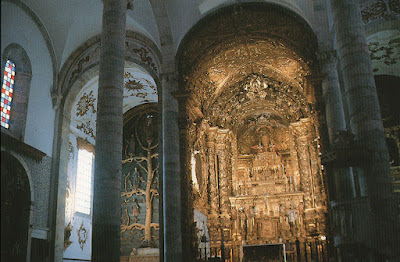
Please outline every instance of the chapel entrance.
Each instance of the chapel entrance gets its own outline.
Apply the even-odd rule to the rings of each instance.
[[[182,130],[181,145],[186,145],[182,167],[187,176],[182,191],[187,193],[187,200],[184,204],[186,225],[193,228],[191,239],[193,256],[199,260],[214,259],[228,261],[241,261],[243,255],[242,246],[272,243],[285,243],[288,261],[322,261],[327,255],[327,204],[323,168],[320,161],[320,135],[315,84],[312,80],[315,75],[315,36],[306,22],[296,14],[281,6],[263,3],[247,3],[224,7],[202,19],[185,37],[178,52],[178,64],[182,89],[181,111],[186,122]]]
[[[1,239],[1,261],[8,261],[23,262],[27,261],[28,233],[29,229],[30,207],[31,195],[29,181],[25,170],[19,161],[15,157],[8,153],[2,151],[1,156]]]
[[[122,213],[121,222],[121,261],[159,261],[160,252],[159,247],[160,232],[159,234],[160,206],[159,191],[160,187],[159,170],[159,124],[158,103],[147,103],[134,107],[124,114],[123,145],[123,151],[121,189],[121,209]]]

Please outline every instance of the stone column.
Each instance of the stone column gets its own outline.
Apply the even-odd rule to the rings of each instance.
[[[337,64],[336,59],[337,54],[335,50],[331,50],[319,53],[320,62],[322,63],[322,73],[325,77],[322,83],[323,99],[325,103],[326,115],[327,122],[328,126],[328,131],[330,144],[334,142],[336,133],[339,131],[346,131],[346,125],[343,106],[336,64]]]
[[[384,132],[371,65],[359,4],[358,0],[330,0],[338,51],[345,86],[346,98],[348,105],[351,131],[363,147],[360,151],[366,152],[368,156],[362,167],[367,182],[368,200],[371,208],[370,217],[374,220],[375,235],[369,236],[374,241],[370,245],[381,253],[391,254],[397,249],[394,245],[398,239],[395,232],[398,228],[397,211],[394,200],[392,178],[390,174],[389,159],[384,137]]]
[[[290,165],[293,172],[292,182],[293,182],[294,191],[300,191],[300,176],[299,165],[297,155],[295,139],[294,128],[292,125],[289,128],[290,134],[289,139],[290,159]]]
[[[230,213],[229,196],[230,188],[228,178],[229,180],[228,171],[229,173],[228,166],[228,160],[229,162],[228,155],[227,140],[228,140],[227,136],[228,130],[219,130],[218,134],[217,143],[217,148],[218,166],[219,170],[216,171],[219,173],[219,196],[220,200],[219,213],[224,215]]]
[[[326,119],[330,144],[335,143],[336,136],[339,131],[346,131],[346,122],[344,112],[337,69],[337,54],[335,50],[328,51],[320,52],[320,60],[322,63],[322,73],[325,77],[322,84],[323,99],[325,103]],[[334,200],[347,199],[351,198],[355,196],[354,180],[351,167],[346,167],[342,168],[333,168],[332,171],[335,184]]]
[[[92,261],[100,261],[115,262],[120,261],[120,246],[121,192],[122,148],[123,114],[122,108],[123,102],[123,79],[125,59],[125,36],[126,14],[127,0],[103,0],[104,5],[103,9],[100,64],[99,81],[97,122],[96,129],[95,163],[94,190],[92,249]]]
[[[300,176],[299,187],[300,191],[308,192],[310,189],[310,166],[308,150],[309,139],[308,136],[308,123],[304,123],[304,121],[299,121],[290,125],[291,131],[294,136],[294,140],[296,151],[299,167]]]
[[[178,101],[173,97],[172,93],[178,91],[178,85],[173,74],[164,74],[162,77],[162,136],[163,174],[163,220],[164,254],[164,261],[171,262],[177,262],[182,261],[182,232],[181,228],[182,224],[181,193],[180,153],[179,150],[179,108]]]
[[[210,196],[209,194],[211,208],[210,213],[216,216],[219,211],[218,204],[218,185],[217,181],[216,158],[216,147],[215,143],[217,132],[216,133],[216,128],[214,128],[207,131],[207,157],[208,161],[207,162],[208,168],[207,166],[208,173],[208,177],[210,185]]]

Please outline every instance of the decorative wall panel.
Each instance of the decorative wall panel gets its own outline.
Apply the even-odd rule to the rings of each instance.
[[[159,213],[159,177],[158,172],[159,168],[158,137],[158,121],[157,104],[146,104],[133,109],[127,116],[131,118],[125,122],[123,136],[124,141],[123,146],[123,166],[121,196],[122,200],[121,239],[122,256],[129,256],[134,249],[149,247],[151,248],[158,247]]]

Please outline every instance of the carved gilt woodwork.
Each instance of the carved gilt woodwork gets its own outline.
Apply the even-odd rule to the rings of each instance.
[[[159,167],[158,140],[158,116],[156,104],[145,104],[131,110],[134,110],[125,116],[130,119],[125,120],[124,129],[124,135],[122,185],[121,193],[122,201],[122,220],[121,227],[122,247],[123,255],[129,255],[133,248],[150,247],[159,247],[157,242],[159,226],[157,215],[158,216],[159,179],[158,172]]]
[[[186,160],[187,173],[195,174],[198,185],[193,186],[193,207],[207,216],[207,226],[212,247],[219,247],[223,244],[233,250],[233,261],[239,261],[239,247],[244,244],[262,244],[280,241],[294,243],[298,238],[302,241],[327,234],[325,228],[327,205],[319,156],[318,123],[314,110],[315,102],[313,74],[315,42],[312,33],[299,17],[274,5],[269,6],[258,3],[228,6],[204,18],[187,34],[178,51],[178,65],[182,91],[189,94],[185,102],[186,122],[185,130],[187,145],[185,160],[195,155],[196,169]]]

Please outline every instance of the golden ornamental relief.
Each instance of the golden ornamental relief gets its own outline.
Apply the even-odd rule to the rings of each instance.
[[[78,238],[78,242],[81,249],[82,251],[84,247],[88,238],[88,231],[84,225],[84,222],[82,221],[81,225],[77,232]]]
[[[325,236],[325,221],[326,205],[324,192],[320,190],[322,177],[320,169],[311,170],[319,165],[317,150],[310,149],[308,154],[292,145],[293,141],[297,141],[297,136],[292,132],[289,124],[283,123],[281,119],[268,115],[263,115],[249,120],[244,127],[238,128],[234,131],[211,126],[205,121],[197,131],[204,133],[196,139],[197,146],[195,150],[203,157],[197,159],[202,163],[202,170],[196,169],[196,173],[207,187],[204,192],[209,197],[195,196],[194,206],[209,214],[207,226],[210,230],[211,246],[218,246],[222,228],[226,245],[255,244],[270,242],[286,241],[293,242],[297,239],[303,239],[317,235]],[[312,139],[316,134],[310,131],[312,127],[309,120],[303,119],[294,125],[308,128],[308,139]],[[300,167],[304,169],[300,174],[310,174],[315,178],[311,179],[301,177],[297,171]],[[312,164],[307,167],[302,164],[307,162]],[[319,200],[318,206],[312,203]]]
[[[97,112],[96,107],[96,99],[94,96],[93,91],[88,92],[90,93],[84,93],[80,98],[77,103],[76,108],[76,116],[80,116],[81,117],[85,115],[90,111],[93,114]]]
[[[234,251],[232,261],[239,261],[238,250],[241,245],[286,242],[293,244],[298,238],[302,241],[326,234],[325,227],[326,197],[323,188],[323,181],[316,142],[318,123],[313,120],[312,104],[308,98],[313,89],[308,80],[313,71],[314,41],[311,31],[297,20],[296,16],[290,16],[275,6],[263,9],[264,4],[255,3],[223,8],[215,16],[211,15],[199,23],[203,26],[194,28],[182,42],[177,57],[182,89],[191,93],[184,108],[190,113],[186,135],[189,142],[185,157],[196,151],[196,163],[200,168],[187,164],[188,169],[200,182],[199,191],[187,197],[193,199],[194,208],[206,214],[211,246],[219,247],[222,241]],[[300,135],[309,143],[304,148]],[[237,16],[242,7],[246,9],[242,16]]]
[[[124,74],[124,98],[137,97],[135,98],[144,99],[148,98],[151,100],[153,96],[157,96],[157,90],[153,82],[152,82],[148,79],[139,74],[141,73],[141,72],[137,75],[134,74],[134,72],[126,71]]]
[[[95,139],[95,130],[94,132],[95,127],[91,121],[87,121],[80,124],[77,124],[76,127],[77,129],[82,131],[85,134]]]

